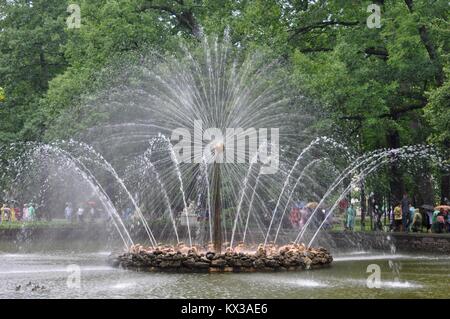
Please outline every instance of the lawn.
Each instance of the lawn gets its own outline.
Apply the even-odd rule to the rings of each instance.
[[[67,227],[68,228],[76,226],[76,224],[72,224],[69,222],[63,219],[55,219],[51,221],[40,220],[36,221],[15,221],[17,222],[4,221],[0,223],[0,230],[3,229],[9,229],[32,228],[63,228]]]

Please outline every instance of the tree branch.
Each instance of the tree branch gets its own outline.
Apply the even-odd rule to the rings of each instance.
[[[373,55],[382,59],[386,61],[387,60],[388,60],[389,55],[386,49],[385,48],[381,48],[369,47],[364,50],[364,53],[370,56]]]
[[[315,48],[307,48],[299,49],[300,52],[305,53],[322,52],[334,51],[333,50],[333,48],[319,47]]]
[[[170,6],[166,5],[155,5],[151,3],[147,2],[138,9],[139,11],[156,10],[168,13],[176,18],[179,24],[187,28],[191,33],[193,35],[198,38],[200,37],[200,28],[198,23],[191,9],[192,8],[182,8],[178,11],[174,8]],[[184,2],[181,0],[177,0],[178,5],[184,6]]]
[[[443,85],[445,77],[444,75],[443,68],[440,58],[434,45],[432,42],[427,29],[425,25],[420,25],[418,29],[421,41],[425,47],[429,56],[430,60],[434,63],[437,69],[435,76],[436,82],[439,87]],[[406,4],[410,13],[413,13],[414,8],[413,7],[413,0],[405,0],[405,4]]]
[[[359,22],[357,21],[338,21],[335,20],[331,21],[325,21],[319,22],[306,26],[291,30],[294,33],[289,36],[289,40],[296,36],[300,34],[306,33],[312,30],[317,29],[323,28],[329,26],[354,26],[359,24]]]
[[[361,121],[362,121],[375,118],[376,119],[381,119],[385,118],[398,119],[399,116],[403,114],[411,111],[420,109],[424,108],[427,103],[426,101],[416,104],[412,104],[405,107],[395,108],[397,109],[392,109],[390,112],[381,114],[382,115],[374,116],[367,116],[367,117],[360,115],[343,116],[338,119],[342,120]]]

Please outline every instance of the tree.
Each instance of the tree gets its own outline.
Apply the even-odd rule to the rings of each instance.
[[[179,43],[179,36],[175,30],[176,24],[171,17],[157,10],[144,9],[143,5],[148,2],[139,0],[92,1],[84,0],[79,2],[81,14],[81,28],[66,30],[67,36],[67,42],[64,48],[64,53],[69,65],[66,71],[53,79],[49,84],[49,88],[45,96],[39,101],[42,117],[37,121],[45,127],[45,138],[50,139],[71,137],[79,130],[94,123],[96,118],[84,112],[80,106],[83,96],[90,94],[111,81],[112,77],[106,79],[101,74],[107,65],[114,63],[114,60],[126,58],[127,55],[136,56],[141,52],[153,51],[163,54]]]
[[[106,66],[127,58],[139,60],[140,54],[151,50],[165,55],[173,52],[181,40],[196,44],[203,33],[221,36],[227,28],[231,43],[239,50],[253,52],[259,50],[268,51],[291,71],[285,81],[295,85],[299,92],[318,102],[313,105],[295,105],[299,113],[314,113],[317,117],[311,132],[335,137],[346,141],[360,153],[384,147],[395,148],[409,144],[430,142],[436,144],[445,155],[450,145],[448,94],[448,1],[404,0],[349,1],[267,0],[119,0],[77,1],[81,10],[81,28],[67,29],[65,23],[67,2],[55,0],[0,0],[0,84],[7,98],[0,102],[0,141],[53,139],[72,136],[107,115],[98,110],[88,111],[80,107],[82,99],[115,79],[113,74],[105,74]],[[431,179],[434,167],[429,166],[412,179],[407,177],[398,165],[392,165],[379,179],[388,184],[393,196],[398,200],[404,191],[415,189],[412,180],[419,178]],[[381,8],[381,27],[369,28],[366,22],[370,14],[366,8],[373,3]],[[441,197],[450,197],[450,178],[447,173],[439,172]],[[419,192],[431,192],[432,183],[427,181]]]
[[[1,0],[0,5],[1,16],[0,20],[0,84],[9,98],[3,102],[0,117],[2,118],[0,140],[7,141],[16,138],[21,138],[17,134],[21,129],[28,118],[33,116],[36,110],[37,100],[48,90],[48,83],[51,79],[65,70],[66,64],[62,47],[65,40],[64,25],[65,27],[66,6],[64,2],[57,0],[17,0],[13,1]]]
[[[380,4],[382,8],[382,27],[378,29],[368,29],[365,23],[367,15],[365,6],[357,6],[340,2],[338,7],[326,1],[319,1],[317,13],[321,12],[314,21],[303,23],[293,28],[291,41],[302,41],[294,51],[293,59],[298,80],[302,87],[326,104],[325,111],[332,115],[335,123],[339,123],[336,133],[358,142],[362,152],[381,147],[395,148],[408,144],[425,142],[430,131],[429,126],[422,115],[428,103],[428,92],[442,85],[446,79],[441,73],[442,60],[441,56],[445,49],[445,30],[436,26],[446,24],[445,1],[436,1],[434,6],[429,6],[426,1],[417,1],[412,11],[410,1],[384,1]],[[392,165],[390,183],[394,197],[399,200],[404,189],[404,183],[401,170],[396,165]],[[305,48],[311,48],[310,52],[305,52]]]

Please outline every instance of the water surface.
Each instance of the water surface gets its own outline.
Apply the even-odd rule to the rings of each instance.
[[[142,273],[112,268],[105,262],[110,251],[83,252],[68,250],[59,250],[51,252],[0,252],[0,298],[450,298],[449,256],[374,253],[365,252],[335,253],[335,260],[330,268],[299,272],[279,273],[207,274],[182,274]],[[367,288],[367,267],[371,264],[378,264],[381,270],[381,288]],[[68,288],[67,281],[72,272],[68,271],[70,265],[80,266],[81,276],[80,287]],[[35,285],[43,286],[46,288],[31,290]]]

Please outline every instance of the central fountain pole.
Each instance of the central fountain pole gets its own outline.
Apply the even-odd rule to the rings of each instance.
[[[214,214],[213,237],[213,243],[216,254],[220,254],[222,249],[222,239],[221,210],[222,206],[221,201],[221,194],[220,189],[221,185],[221,172],[220,163],[217,162],[217,156],[214,162],[213,167],[213,200]],[[216,156],[223,151],[223,144],[218,144],[215,148],[216,152]]]
[[[221,202],[220,183],[221,177],[220,164],[214,162],[213,167],[213,180],[214,184],[213,193],[214,220],[213,231],[213,239],[214,249],[217,254],[220,254],[222,249],[222,243],[221,220]]]

